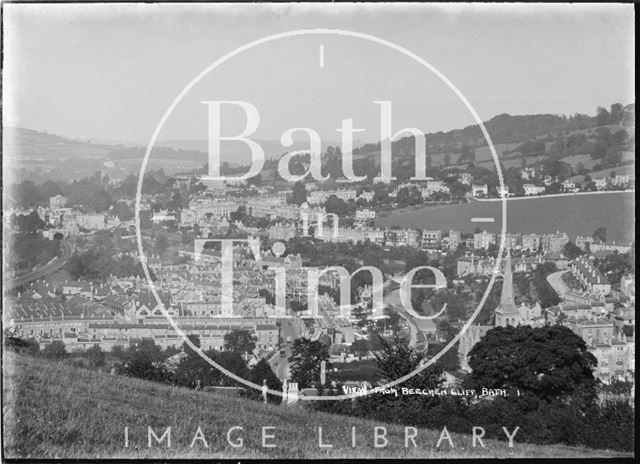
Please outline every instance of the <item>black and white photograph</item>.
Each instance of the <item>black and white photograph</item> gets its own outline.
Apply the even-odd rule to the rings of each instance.
[[[634,461],[635,453],[635,5],[618,3],[103,3],[2,1],[2,460],[203,460],[540,459]]]

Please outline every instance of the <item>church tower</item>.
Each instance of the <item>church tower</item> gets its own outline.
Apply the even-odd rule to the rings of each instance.
[[[512,266],[510,253],[508,250],[505,261],[503,273],[503,279],[501,296],[499,305],[495,312],[495,326],[516,326],[520,322],[521,316],[519,311],[515,303],[513,288]]]

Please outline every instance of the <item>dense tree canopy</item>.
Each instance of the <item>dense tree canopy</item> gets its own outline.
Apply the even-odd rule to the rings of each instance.
[[[294,341],[291,349],[290,364],[290,368],[291,380],[298,383],[300,388],[311,387],[318,385],[320,381],[321,362],[326,360],[328,368],[329,352],[329,348],[318,341],[313,341],[303,338],[299,338]]]
[[[340,217],[348,216],[352,215],[355,210],[355,202],[346,202],[342,199],[335,196],[336,195],[331,195],[327,200],[325,204],[325,208],[327,213],[332,213],[337,215]]]
[[[255,384],[262,385],[265,379],[269,389],[276,391],[282,391],[282,383],[275,374],[265,359],[261,359],[249,372],[249,380]],[[267,401],[277,403],[281,400],[279,396],[269,394]],[[254,389],[252,389],[248,391],[250,396],[257,399],[261,393]]]
[[[307,194],[305,186],[302,182],[299,181],[294,184],[293,189],[292,203],[299,206],[307,201]]]
[[[469,362],[472,372],[468,380],[470,386],[477,388],[498,388],[532,395],[538,399],[548,401],[574,395],[579,395],[589,399],[594,399],[596,383],[592,371],[598,360],[588,351],[585,341],[566,327],[556,325],[537,328],[527,326],[509,327],[496,327],[488,332],[472,349],[469,354]]]
[[[60,241],[45,239],[41,235],[29,234],[18,234],[9,238],[11,239],[10,246],[7,247],[7,262],[18,269],[29,269],[36,265],[41,265],[47,263],[58,255],[60,248]]]
[[[56,359],[62,359],[66,357],[68,353],[67,352],[65,346],[63,342],[59,340],[56,340],[46,346],[42,351],[42,355],[47,358]]]
[[[39,216],[36,210],[33,210],[32,212],[26,215],[16,215],[12,216],[11,220],[12,224],[17,228],[20,233],[33,235],[44,228],[45,224]]]
[[[594,232],[592,236],[593,240],[601,242],[606,243],[607,235],[607,229],[604,227],[598,227]]]
[[[227,351],[238,353],[252,353],[256,345],[257,338],[251,334],[248,330],[234,329],[224,335],[224,346]]]

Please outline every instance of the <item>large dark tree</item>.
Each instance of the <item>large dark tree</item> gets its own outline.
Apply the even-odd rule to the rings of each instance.
[[[262,183],[262,178],[261,174],[258,174],[248,179],[247,182],[250,185],[256,186],[260,186]]]
[[[101,349],[100,345],[95,345],[90,348],[86,350],[86,355],[92,365],[97,367],[105,365],[105,354]]]
[[[62,193],[62,191],[58,184],[50,180],[43,182],[39,189],[41,196],[48,203],[49,198],[57,195]]]
[[[489,331],[472,349],[469,354],[469,362],[472,372],[468,380],[469,385],[477,389],[487,388],[500,389],[507,389],[511,395],[525,395],[545,401],[574,397],[580,397],[590,404],[595,397],[596,382],[592,372],[597,363],[596,358],[588,351],[585,341],[566,327],[556,325],[534,328],[529,326],[507,327],[497,327]]]
[[[182,195],[179,190],[174,190],[171,196],[171,198],[167,205],[170,210],[181,210],[187,206],[188,202]]]
[[[111,195],[101,188],[93,193],[90,197],[88,201],[88,206],[95,210],[97,212],[102,212],[108,210],[111,205],[112,199]]]
[[[291,380],[298,383],[300,388],[312,387],[318,385],[320,380],[321,361],[327,361],[328,368],[329,352],[329,348],[318,341],[313,341],[303,338],[295,340],[291,348],[290,367]]]
[[[335,214],[340,217],[348,216],[352,209],[349,204],[340,198],[336,197],[335,195],[331,195],[327,200],[325,204],[325,208],[327,213],[331,213]]]
[[[597,241],[602,241],[600,242],[606,243],[607,233],[607,229],[604,227],[598,227],[594,232],[592,236],[593,239]]]
[[[372,394],[355,400],[351,414],[372,419],[420,426],[426,424],[432,409],[439,401],[439,397],[426,394],[400,394],[396,395],[378,394]],[[424,360],[423,355],[408,345],[405,339],[398,337],[388,340],[381,337],[376,337],[378,347],[375,353],[376,373],[378,378],[384,379],[385,383],[391,382],[416,371]],[[440,388],[442,384],[442,367],[436,364],[420,371],[395,387],[399,390],[403,388],[414,389],[423,392]]]
[[[282,391],[282,384],[269,365],[269,364],[265,359],[261,359],[249,372],[249,380],[258,385],[262,385],[264,380],[266,380],[268,388],[277,391]],[[249,396],[255,399],[260,398],[260,392],[251,388]],[[280,402],[280,397],[269,394],[267,399],[271,402]]]
[[[565,245],[563,249],[563,252],[566,257],[570,260],[572,260],[583,254],[584,252],[571,241],[570,241],[565,244]]]
[[[34,235],[40,230],[44,228],[45,224],[39,216],[35,208],[30,214],[26,215],[20,215],[15,217],[15,223],[17,227],[20,231],[22,233]]]
[[[607,276],[607,280],[612,284],[619,284],[622,276],[630,272],[635,274],[635,262],[631,257],[630,253],[621,254],[616,251],[602,258],[596,259],[594,263],[595,265],[603,274]]]
[[[299,181],[294,184],[293,188],[292,203],[299,205],[307,201],[307,194],[305,186],[302,182]]]
[[[251,353],[255,348],[257,338],[248,331],[246,330],[235,329],[224,335],[224,346],[227,351],[238,353]]]
[[[610,114],[606,109],[599,107],[597,109],[597,122],[599,126],[607,125],[610,124]]]
[[[45,200],[42,195],[39,189],[33,181],[25,180],[16,186],[13,196],[14,196],[18,205],[25,207],[32,207],[41,204],[45,204]]]
[[[423,355],[408,345],[408,342],[403,338],[397,336],[390,340],[378,337],[380,349],[375,354],[376,363],[379,374],[388,381],[393,381],[414,371],[418,368],[423,359]],[[439,367],[425,369],[402,384],[408,386],[415,388],[437,388],[440,384],[439,378],[443,370]]]
[[[541,306],[545,308],[556,305],[560,302],[560,298],[548,281],[547,276],[558,270],[554,262],[546,262],[543,264],[538,266],[533,272],[533,286],[535,290],[535,295],[534,300],[539,301]]]
[[[47,358],[56,359],[62,359],[67,357],[67,352],[64,344],[62,341],[56,340],[51,343],[45,347],[42,351],[42,355]]]
[[[197,347],[200,348],[201,346],[200,338],[198,334],[188,334],[187,337],[190,342]],[[197,355],[189,345],[185,342],[182,343],[181,350],[190,355],[193,354]]]
[[[39,343],[34,339],[21,339],[23,338],[8,336],[5,340],[5,347],[9,349],[13,350],[19,353],[24,353],[30,355],[37,355],[40,351]]]
[[[220,352],[215,356],[215,361],[227,370],[240,377],[246,379],[249,374],[249,370],[240,353],[232,352]],[[225,386],[243,386],[243,385],[230,377],[226,375],[222,375],[221,380],[221,384]]]
[[[125,221],[130,220],[134,218],[134,212],[125,202],[121,201],[115,204],[115,213],[121,221]]]
[[[171,376],[172,383],[191,388],[195,388],[199,383],[202,387],[216,385],[220,385],[222,381],[223,375],[221,372],[192,350],[184,351],[188,355],[183,358]],[[217,352],[212,350],[203,352],[211,359],[215,359]]]
[[[155,381],[167,381],[167,372],[162,363],[164,357],[161,348],[155,344],[153,340],[142,340],[141,342],[131,346],[123,353],[123,358],[122,362],[115,365],[118,374]]]
[[[229,218],[231,222],[242,221],[246,219],[247,217],[246,207],[244,205],[240,205],[236,211],[230,213]]]
[[[623,106],[619,103],[615,103],[610,106],[610,123],[613,124],[620,124],[622,121],[624,117],[624,110]]]

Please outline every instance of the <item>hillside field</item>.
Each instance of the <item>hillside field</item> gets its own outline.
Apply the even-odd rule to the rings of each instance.
[[[605,169],[591,172],[588,174],[592,179],[597,178],[608,177],[612,171],[619,175],[624,175],[635,176],[635,163],[627,165],[620,166],[613,168]],[[577,182],[583,182],[585,176],[581,175],[577,175],[573,177],[570,179]]]
[[[590,235],[599,227],[607,227],[607,240],[619,242],[634,240],[634,212],[635,200],[633,192],[614,192],[614,193],[582,195],[558,197],[522,199],[507,201],[507,233],[531,233],[546,234],[564,230],[572,239],[579,235]],[[499,232],[502,225],[502,201],[484,202],[474,201],[470,203],[403,210],[389,215],[376,221],[377,226],[388,227],[397,226],[423,229],[458,230],[471,233],[478,227],[493,233]],[[472,217],[494,217],[495,223],[471,223]]]
[[[350,457],[356,458],[517,457],[599,457],[630,456],[630,454],[557,445],[547,446],[519,444],[516,435],[514,447],[510,449],[506,441],[485,440],[486,448],[472,448],[470,435],[452,434],[453,450],[445,439],[440,448],[435,447],[441,431],[420,429],[415,440],[417,446],[405,448],[404,427],[309,411],[299,407],[287,408],[249,400],[190,390],[73,367],[66,364],[28,357],[5,351],[3,362],[3,391],[4,455],[9,458],[259,458],[327,458]],[[171,426],[171,449],[166,448],[166,441],[148,448],[146,427],[152,427],[159,438],[168,426]],[[376,448],[372,445],[375,426],[387,427],[388,447]],[[243,437],[243,447],[233,448],[227,443],[226,434],[233,426],[241,426],[245,429],[233,431],[232,441]],[[275,436],[266,442],[276,444],[275,448],[262,448],[261,427],[276,427],[267,433]],[[318,426],[323,428],[323,443],[334,443],[333,449],[318,448]],[[209,448],[200,439],[190,446],[199,425]],[[129,428],[129,448],[124,446],[124,426]],[[351,447],[351,428],[356,427],[356,448]]]

